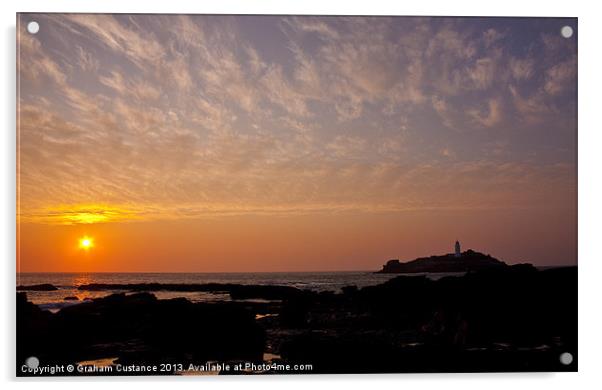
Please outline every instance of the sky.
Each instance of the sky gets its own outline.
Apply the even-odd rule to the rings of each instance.
[[[577,23],[573,18],[475,18],[168,15],[19,14],[17,30],[18,70],[18,247],[17,270],[23,272],[223,272],[378,270],[389,259],[411,260],[416,257],[452,252],[454,242],[511,263],[528,262],[539,265],[577,264]],[[38,34],[27,33],[26,24],[34,19],[40,26]],[[93,239],[92,249],[79,246],[83,236]],[[575,30],[567,39],[560,32],[566,24]]]

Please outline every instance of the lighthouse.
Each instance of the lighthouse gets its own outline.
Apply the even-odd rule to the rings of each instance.
[[[461,257],[461,247],[459,241],[456,241],[455,244],[455,257],[457,258]]]

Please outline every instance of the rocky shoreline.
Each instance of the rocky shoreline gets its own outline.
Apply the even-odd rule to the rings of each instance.
[[[382,284],[359,289],[354,286],[345,287],[341,293],[327,292],[319,293],[283,286],[258,286],[218,284],[192,285],[165,285],[155,284],[123,285],[118,287],[129,292],[81,302],[52,314],[27,301],[26,292],[17,292],[17,341],[18,363],[33,355],[45,362],[72,364],[86,360],[113,358],[113,364],[146,364],[168,362],[203,364],[209,362],[276,362],[313,365],[310,373],[464,372],[503,371],[576,371],[577,359],[569,366],[562,365],[557,357],[563,352],[577,353],[577,268],[571,267],[539,271],[532,267],[520,265],[468,273],[463,276],[444,277],[435,281],[422,276],[399,276]],[[232,302],[193,303],[183,298],[158,300],[151,292],[166,290],[172,291],[226,291],[232,295]],[[116,285],[86,285],[82,289],[117,289]],[[266,301],[244,301],[250,297]],[[106,375],[136,375],[131,373]]]
[[[268,285],[253,285],[231,284],[212,283],[198,284],[176,284],[154,283],[143,283],[139,284],[88,284],[79,286],[78,290],[91,291],[122,290],[136,292],[154,292],[158,291],[181,292],[198,292],[229,293],[232,299],[264,299],[269,300],[293,298],[302,295],[311,293],[310,291],[302,290],[290,286]]]
[[[55,286],[51,284],[37,284],[35,285],[21,285],[17,286],[16,290],[19,291],[55,291],[59,289]]]

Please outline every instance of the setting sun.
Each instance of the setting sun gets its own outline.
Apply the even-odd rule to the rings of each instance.
[[[79,242],[79,246],[81,249],[88,250],[94,246],[94,243],[92,238],[85,236],[81,238]]]

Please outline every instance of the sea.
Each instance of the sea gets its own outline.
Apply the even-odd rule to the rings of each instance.
[[[126,291],[121,290],[89,291],[78,290],[78,286],[86,284],[97,283],[125,284],[146,283],[200,284],[207,283],[227,283],[249,285],[275,285],[288,286],[320,292],[327,291],[340,292],[342,287],[354,285],[359,288],[383,283],[400,274],[379,274],[369,271],[355,271],[351,272],[280,272],[258,273],[17,273],[17,285],[51,284],[59,289],[54,291],[26,291],[28,300],[46,310],[55,312],[66,306],[80,303],[84,301]],[[183,297],[195,302],[227,301],[231,299],[229,294],[225,293],[201,292],[181,292],[157,291],[152,293],[159,299],[166,299],[178,297]],[[435,280],[445,276],[460,275],[464,273],[431,273],[426,276]],[[65,300],[66,297],[77,297],[77,300]]]

